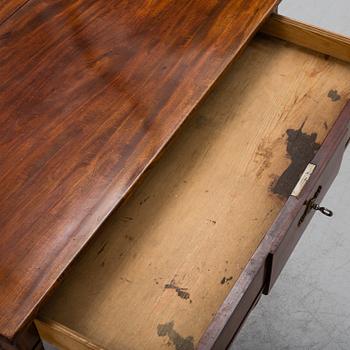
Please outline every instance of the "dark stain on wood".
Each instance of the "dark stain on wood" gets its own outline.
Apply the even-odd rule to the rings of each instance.
[[[340,100],[341,98],[341,96],[339,95],[337,90],[333,90],[333,89],[329,91],[328,96],[333,102],[336,102]]]
[[[224,276],[220,283],[223,285],[226,283],[227,283],[233,279],[233,277],[232,276],[227,278],[225,277]]]
[[[169,284],[165,284],[164,289],[174,289],[179,297],[186,300],[190,298],[190,294],[187,292],[187,288],[181,288],[177,286],[176,285],[174,280],[172,280]]]
[[[290,129],[287,130],[287,134],[288,138],[287,143],[287,150],[288,156],[291,160],[291,164],[271,187],[272,192],[286,198],[291,194],[300,177],[303,173],[308,163],[312,160],[320,146],[316,141],[317,137],[317,133],[307,134],[302,131],[304,124],[298,130]]]
[[[191,336],[185,337],[187,338],[182,337],[179,333],[174,330],[174,321],[164,324],[159,324],[157,327],[157,332],[158,336],[163,337],[168,336],[170,342],[174,345],[176,350],[194,350],[193,337]]]

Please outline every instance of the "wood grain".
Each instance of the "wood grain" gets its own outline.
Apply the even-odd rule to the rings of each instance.
[[[40,315],[68,327],[107,349],[154,349],[195,348],[207,327],[276,218],[287,199],[270,190],[292,162],[287,152],[288,130],[302,130],[307,135],[317,134],[316,141],[321,144],[341,111],[350,93],[350,67],[346,64],[269,37],[257,37],[180,131],[161,159],[147,174],[141,187],[134,192],[124,205],[114,212],[98,232],[96,239],[82,253]],[[299,147],[300,158],[307,164],[312,158],[304,147]],[[328,96],[330,89],[337,89],[340,99],[334,101]],[[293,180],[295,185],[299,179],[296,174]]]
[[[40,336],[44,339],[49,343],[54,345],[57,349],[62,350],[104,350],[104,349],[94,344],[86,338],[62,325],[56,322],[48,320],[44,322],[37,320],[35,322],[37,327],[40,331]]]
[[[350,63],[350,38],[324,30],[320,28],[297,21],[277,14],[272,14],[261,30],[265,33],[273,36],[293,43],[337,58]]]
[[[7,339],[12,339],[29,318],[62,273],[115,206],[120,202],[236,55],[276,4],[277,0],[229,1],[204,0],[188,1],[110,0],[106,1],[84,0],[60,0],[46,1],[32,0],[9,18],[0,28],[0,182],[0,216],[1,234],[0,257],[0,334]]]
[[[23,6],[30,0],[0,0],[0,25],[1,25],[7,20],[17,11]]]

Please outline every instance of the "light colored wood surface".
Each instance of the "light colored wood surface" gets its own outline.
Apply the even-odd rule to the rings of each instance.
[[[350,63],[350,38],[324,30],[320,28],[297,21],[280,15],[273,14],[262,28],[261,31],[267,34],[290,42],[337,58]]]
[[[123,206],[113,213],[97,234],[96,238],[82,254],[41,313],[43,317],[54,320],[88,337],[93,341],[110,350],[125,349],[193,349],[247,263],[286,200],[271,192],[271,186],[290,164],[286,151],[286,130],[303,128],[304,133],[317,133],[317,142],[321,143],[350,95],[350,70],[348,65],[271,38],[257,37],[180,132],[159,161],[147,174],[144,181]]]
[[[36,319],[35,321],[36,326],[39,331],[40,337],[45,340],[58,349],[65,350],[104,350],[104,349],[94,344],[88,339],[60,324],[54,321],[50,320],[41,321]]]

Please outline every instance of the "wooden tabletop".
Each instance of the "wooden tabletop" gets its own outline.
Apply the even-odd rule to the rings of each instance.
[[[0,10],[0,228],[0,335],[8,340],[12,340],[30,318],[59,277],[109,214],[121,201],[190,113],[194,109],[279,0],[224,0],[220,1],[208,0],[179,1],[113,0],[104,1],[88,0],[32,0],[28,1],[12,1]]]
[[[0,0],[0,25],[10,18],[16,11],[20,10],[21,7],[25,5],[26,1],[27,2],[31,0]]]

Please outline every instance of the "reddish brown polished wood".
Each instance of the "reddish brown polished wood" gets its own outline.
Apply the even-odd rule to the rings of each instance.
[[[0,25],[10,18],[10,17],[30,0],[0,0]]]
[[[128,0],[52,0],[48,1],[30,0],[0,26],[0,223],[1,231],[0,256],[0,335],[11,340],[29,318],[61,274],[86,243],[109,213],[124,197],[147,167],[202,98],[279,0],[185,0],[172,1]]]

